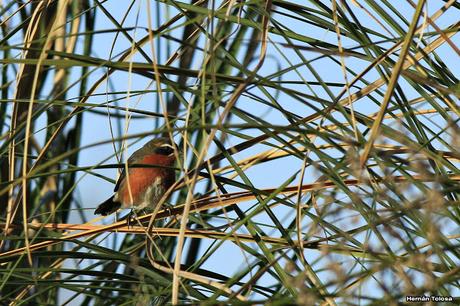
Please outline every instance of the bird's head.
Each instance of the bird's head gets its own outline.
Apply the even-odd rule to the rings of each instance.
[[[173,144],[169,138],[165,137],[160,137],[162,138],[157,138],[153,139],[148,142],[143,146],[142,150],[146,152],[149,152],[165,156],[170,156],[170,157],[174,156],[174,148],[178,149],[178,148],[177,144]]]

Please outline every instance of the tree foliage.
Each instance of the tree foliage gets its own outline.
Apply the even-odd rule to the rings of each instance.
[[[0,110],[0,216],[3,230],[0,248],[1,301],[13,304],[143,305],[214,303],[323,304],[397,304],[409,296],[459,296],[459,182],[460,138],[458,18],[460,7],[457,1],[206,1],[45,1],[5,1],[0,4],[1,91]],[[172,137],[178,144],[177,182],[153,212],[138,216],[136,225],[128,227],[125,220],[93,218],[94,195],[80,194],[88,176],[102,185],[115,182],[106,170],[124,169],[124,156],[148,139],[161,136]],[[104,153],[104,159],[85,156],[85,152]]]

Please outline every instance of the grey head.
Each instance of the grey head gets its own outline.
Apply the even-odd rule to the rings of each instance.
[[[178,148],[177,147],[177,145],[172,143],[170,139],[166,137],[159,137],[161,138],[156,138],[149,141],[140,149],[138,150],[141,155],[150,154],[155,153],[153,154],[158,154],[166,156],[170,156],[174,154],[174,147]]]

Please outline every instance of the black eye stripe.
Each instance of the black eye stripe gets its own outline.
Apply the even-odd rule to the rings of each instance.
[[[155,152],[158,154],[164,155],[168,155],[174,152],[172,146],[168,145],[164,145],[155,149]]]

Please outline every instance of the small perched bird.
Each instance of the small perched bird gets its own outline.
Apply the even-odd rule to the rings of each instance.
[[[174,148],[169,138],[156,138],[148,142],[140,149],[134,152],[128,160],[128,173],[124,170],[120,176],[114,188],[114,195],[99,205],[93,214],[100,214],[104,216],[111,214],[119,209],[120,207],[131,208],[139,210],[149,207],[155,207],[166,191],[172,186],[175,181],[175,171],[172,167],[175,162],[175,157]],[[149,165],[149,167],[129,167],[131,165]]]

